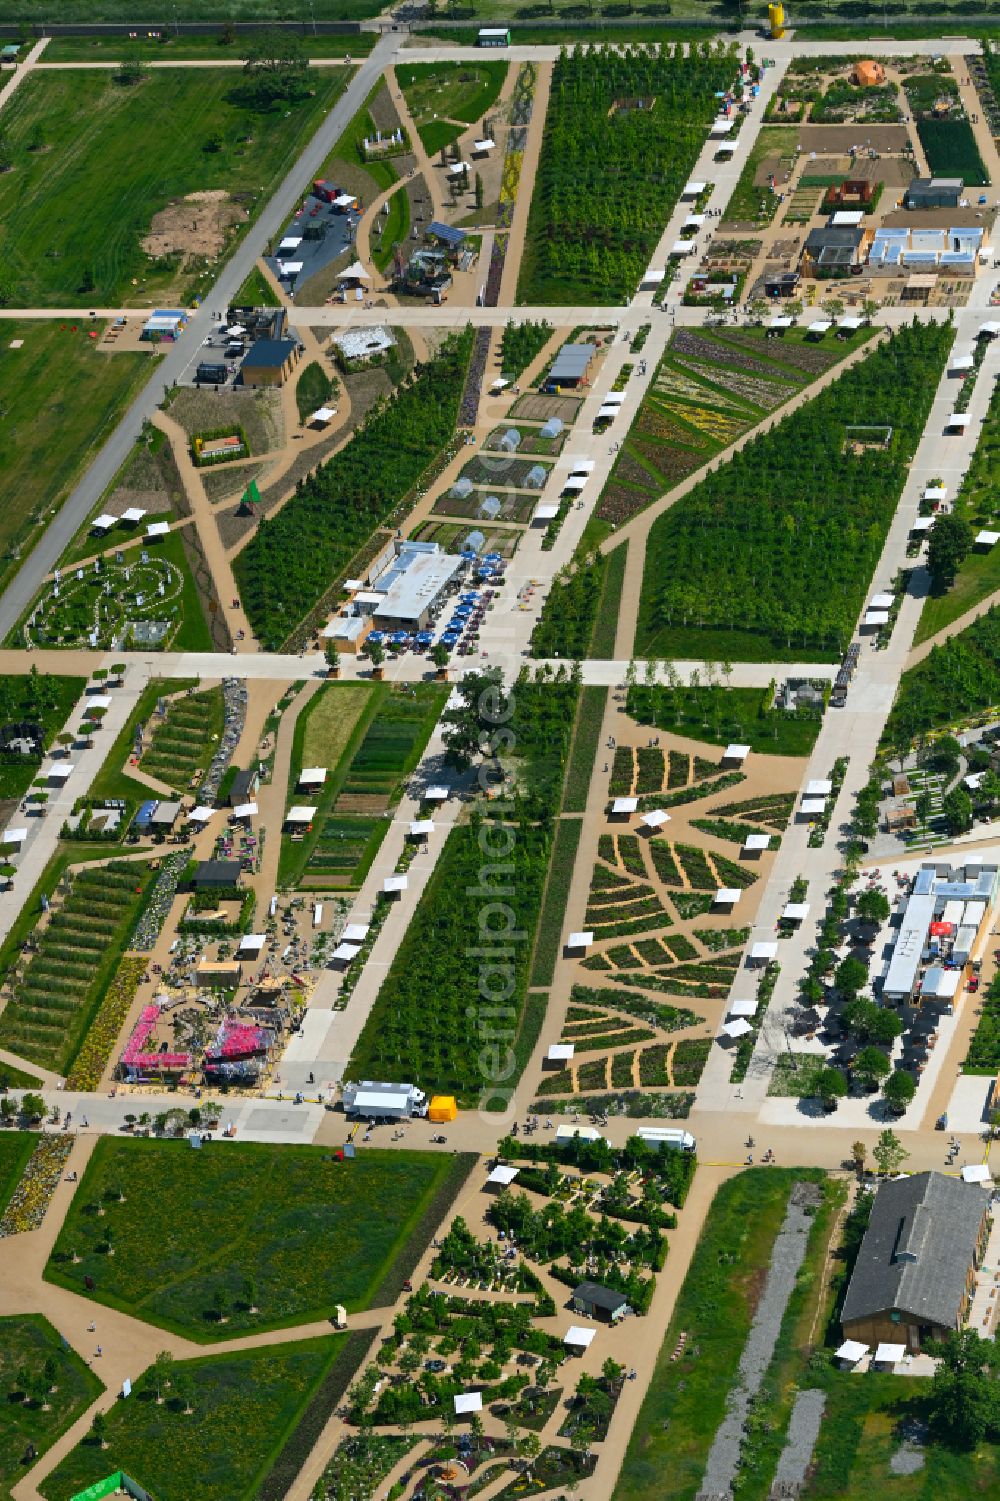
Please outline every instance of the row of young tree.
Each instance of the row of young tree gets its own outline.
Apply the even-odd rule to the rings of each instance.
[[[431,362],[416,365],[413,374],[392,399],[378,403],[346,446],[299,484],[296,493],[273,518],[262,520],[255,535],[236,560],[234,570],[250,622],[265,650],[277,650],[314,606],[360,548],[418,480],[453,434],[473,340],[472,327],[448,338]]]
[[[656,520],[650,533],[636,646],[640,654],[705,657],[705,632],[733,632],[757,638],[757,652],[779,659],[789,649],[807,649],[829,659],[839,654],[849,639],[928,412],[953,334],[945,325],[913,325],[902,329],[804,406],[753,441]],[[847,430],[868,428],[858,453]],[[892,430],[884,447],[870,425]]]
[[[885,732],[885,741],[897,753],[904,752],[938,728],[984,711],[1000,702],[1000,611],[995,606],[961,632],[933,648],[921,662],[903,674]]]
[[[531,207],[527,243],[518,293],[521,302],[555,304],[589,300],[628,299],[634,291],[698,155],[717,105],[716,95],[732,85],[737,65],[735,49],[705,43],[685,55],[682,47],[614,48],[563,51],[555,65],[542,150]]]

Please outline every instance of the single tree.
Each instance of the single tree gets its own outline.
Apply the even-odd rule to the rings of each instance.
[[[973,807],[971,798],[967,790],[961,786],[956,786],[943,798],[942,809],[949,832],[954,836],[970,831],[973,823]]]
[[[991,1377],[990,1368],[996,1358],[994,1348],[983,1341],[977,1332],[967,1329],[950,1334],[936,1352],[941,1356],[931,1384],[929,1403],[932,1427],[945,1446],[972,1450],[989,1434],[997,1432],[999,1414],[996,1383]]]
[[[107,1448],[107,1421],[106,1414],[102,1411],[98,1410],[93,1417],[90,1430],[92,1441],[103,1450]]]
[[[884,1053],[878,1047],[868,1046],[859,1051],[852,1061],[851,1070],[854,1077],[866,1088],[874,1088],[890,1072],[890,1064]]]
[[[967,521],[955,514],[945,514],[938,519],[931,530],[927,550],[927,566],[933,593],[941,595],[953,584],[959,568],[971,549],[973,534]]]
[[[325,649],[325,656],[328,668],[331,675],[336,676],[339,670],[340,658],[339,650],[335,640],[331,639],[327,641]]]
[[[858,899],[856,907],[858,915],[863,921],[875,925],[883,923],[889,918],[891,909],[887,896],[880,890],[871,888],[864,891]]]
[[[865,1169],[867,1154],[867,1148],[864,1142],[859,1139],[852,1143],[851,1151],[852,1163],[856,1172],[861,1176]]]
[[[849,954],[837,967],[835,974],[835,983],[837,989],[844,997],[855,997],[868,981],[868,970],[866,964]]]
[[[916,1087],[912,1076],[904,1070],[899,1069],[891,1073],[883,1085],[883,1095],[887,1102],[895,1113],[901,1115],[913,1099]]]
[[[831,1066],[820,1069],[817,1073],[815,1079],[815,1087],[817,1095],[827,1110],[835,1109],[838,1101],[846,1096],[848,1089],[847,1081],[843,1072],[838,1068]]]
[[[888,1176],[897,1172],[904,1161],[908,1160],[909,1154],[895,1134],[889,1127],[881,1132],[873,1152],[877,1170],[883,1176]]]

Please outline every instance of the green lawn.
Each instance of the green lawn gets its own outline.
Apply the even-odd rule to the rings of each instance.
[[[13,304],[41,306],[115,305],[124,301],[190,297],[214,278],[218,261],[179,271],[175,255],[153,263],[139,245],[156,211],[191,192],[223,188],[246,204],[252,218],[272,193],[346,84],[347,70],[325,69],[316,73],[310,98],[262,116],[233,101],[239,75],[223,68],[152,71],[139,85],[123,86],[104,71],[35,73],[20,87],[3,112],[0,123],[13,157],[13,169],[0,176],[0,245],[3,289]],[[214,150],[213,131],[221,134],[221,146]]]
[[[40,1458],[102,1391],[102,1383],[66,1345],[49,1322],[39,1314],[0,1318],[0,1501],[9,1501],[12,1485],[23,1477],[26,1467],[20,1462],[30,1442]],[[53,1390],[45,1391],[44,1400],[33,1392],[26,1401],[20,1390],[19,1374],[26,1373],[43,1388],[48,1385],[43,1372],[50,1359]]]
[[[442,62],[431,64],[416,63],[396,65],[396,77],[427,153],[432,156],[459,137],[465,127],[481,119],[493,106],[503,86],[509,68],[506,61],[478,61],[474,63]]]
[[[628,713],[639,722],[711,744],[724,746],[733,742],[748,744],[752,751],[768,754],[807,757],[814,746],[821,724],[821,717],[794,714],[770,706],[771,690],[712,687],[675,689],[659,684],[651,688],[638,683],[628,695]]]
[[[614,1496],[615,1501],[693,1501],[701,1485],[707,1454],[726,1409],[726,1402],[793,1183],[798,1179],[823,1180],[819,1170],[753,1169],[723,1183],[716,1194],[659,1353],[652,1378],[632,1434]],[[681,1330],[688,1332],[683,1357],[672,1361]]]
[[[387,202],[388,214],[379,221],[383,226],[377,245],[373,245],[372,258],[379,270],[385,271],[392,257],[394,245],[404,242],[409,231],[410,221],[409,200],[405,186],[400,186]]]
[[[141,35],[133,40],[117,36],[64,36],[51,38],[45,50],[43,62],[119,61],[124,56],[141,56],[157,62],[185,61],[189,60],[231,62],[240,59],[246,46],[246,34],[240,33],[233,43],[224,42],[219,35],[166,35],[159,39]],[[378,32],[351,34],[321,34],[303,37],[304,49],[311,59],[367,56],[378,39]],[[353,8],[360,14],[377,14],[377,0],[338,0],[335,8],[339,16],[343,10]],[[135,20],[139,6],[125,5],[121,10],[129,21]],[[154,7],[148,7],[151,19],[163,20],[161,13]],[[246,0],[240,0],[240,17],[247,13]],[[203,7],[190,7],[199,14],[204,14]],[[61,19],[67,7],[63,4],[60,9]]]
[[[370,113],[370,106],[378,94],[386,86],[384,79],[377,83],[342,135],[325,163],[320,177],[337,179],[337,163],[347,164],[368,178],[376,191],[384,191],[397,181],[399,175],[391,160],[385,159],[362,163],[361,144],[365,138],[373,136],[376,129],[375,123]],[[358,191],[353,186],[350,191]]]
[[[247,305],[267,307],[280,305],[279,299],[271,285],[256,265],[244,280],[234,299],[234,305],[241,306]]]
[[[136,353],[101,354],[83,326],[70,324],[4,319],[0,324],[0,385],[3,419],[0,423],[0,470],[4,477],[4,504],[0,511],[0,584],[17,565],[17,556],[26,554],[120,418],[130,399],[154,370],[158,357]],[[0,205],[9,184],[15,173],[0,175]],[[51,203],[46,203],[48,233],[52,233]],[[102,334],[105,323],[95,323],[92,327]],[[17,339],[24,342],[19,350],[10,347]],[[0,224],[7,213],[0,207]]]
[[[117,1402],[108,1414],[105,1450],[88,1437],[73,1449],[41,1484],[49,1501],[62,1501],[121,1468],[163,1501],[248,1501],[259,1496],[264,1481],[351,1337],[331,1336],[176,1363],[171,1376],[189,1396],[191,1409],[165,1385],[159,1404],[152,1383],[141,1377],[131,1400]]]
[[[19,1181],[28,1160],[36,1143],[37,1138],[31,1132],[10,1131],[4,1130],[0,1136],[0,1216],[2,1216]],[[2,1349],[0,1349],[0,1360],[2,1360]]]
[[[468,1170],[469,1159],[416,1152],[363,1152],[354,1162],[337,1163],[325,1148],[237,1143],[192,1152],[186,1142],[101,1139],[88,1165],[46,1269],[46,1277],[82,1294],[86,1277],[94,1278],[93,1298],[202,1342],[231,1338],[242,1331],[280,1327],[328,1317],[338,1302],[355,1312],[394,1295]],[[205,1226],[225,1225],[225,1236],[206,1235]],[[110,1232],[115,1256],[100,1250]],[[221,1293],[226,1321],[220,1322],[217,1299]],[[254,1278],[253,1299],[248,1298],[247,1278]],[[105,1215],[95,1215],[93,1206],[104,1203]]]

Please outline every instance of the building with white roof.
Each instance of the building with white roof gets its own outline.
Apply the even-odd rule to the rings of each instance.
[[[611,816],[618,818],[628,818],[638,810],[638,798],[634,796],[620,796],[613,799],[611,809]]]
[[[389,329],[383,325],[372,327],[346,330],[334,336],[331,342],[339,355],[345,363],[354,365],[376,358],[395,346],[396,341]]]

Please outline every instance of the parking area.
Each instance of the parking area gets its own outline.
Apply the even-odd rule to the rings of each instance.
[[[353,246],[363,210],[361,202],[348,193],[339,194],[336,185],[328,185],[323,188],[324,197],[310,193],[285,228],[275,248],[275,254],[265,257],[265,261],[290,295],[294,296],[296,286],[303,285]],[[350,199],[353,207],[342,201],[337,205],[338,199]]]

